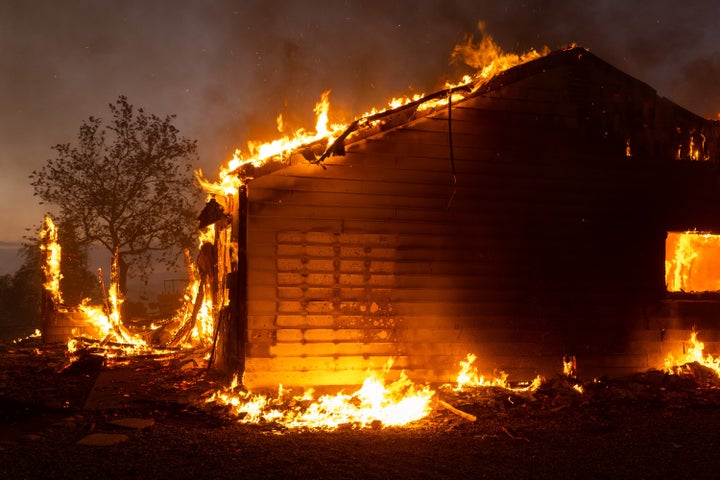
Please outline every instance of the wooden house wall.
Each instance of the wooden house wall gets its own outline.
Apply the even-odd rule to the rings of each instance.
[[[514,380],[560,372],[564,353],[578,356],[581,368],[600,370],[647,367],[647,354],[628,351],[628,331],[644,321],[647,305],[655,304],[664,290],[664,240],[662,154],[673,149],[645,124],[651,116],[658,125],[659,99],[649,87],[596,66],[580,64],[554,68],[510,82],[453,106],[451,142],[447,109],[348,146],[346,155],[328,158],[323,167],[300,162],[253,180],[248,186],[248,341],[244,380],[247,386],[354,384],[364,380],[367,368],[380,368],[393,357],[393,372],[403,368],[412,378],[429,381],[452,381],[467,353],[475,353],[482,374],[504,369]],[[627,139],[638,148],[636,156],[626,156]]]

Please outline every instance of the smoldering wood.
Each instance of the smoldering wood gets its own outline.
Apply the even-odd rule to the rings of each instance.
[[[195,296],[191,313],[172,338],[167,345],[170,348],[175,348],[189,341],[196,323],[197,317],[204,300],[205,278],[204,276],[199,280],[198,289]]]
[[[197,218],[198,224],[198,228],[202,229],[208,226],[216,223],[223,219],[227,215],[222,207],[214,198],[210,198]]]
[[[471,422],[475,422],[478,418],[476,416],[463,411],[458,409],[454,407],[448,403],[440,399],[437,400],[438,405],[451,412]]]
[[[219,331],[215,347],[215,364],[219,370],[229,375],[237,374],[242,375],[245,370],[245,362],[247,338],[248,306],[247,286],[248,282],[247,236],[248,220],[247,198],[248,192],[247,185],[243,185],[238,189],[237,206],[233,211],[233,218],[231,226],[231,239],[237,245],[236,254],[237,262],[232,269],[223,279],[224,288],[228,290],[228,299],[227,312],[222,318],[227,320],[216,324]]]

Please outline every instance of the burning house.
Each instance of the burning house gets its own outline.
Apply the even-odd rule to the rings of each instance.
[[[613,375],[661,367],[668,353],[686,352],[687,331],[696,326],[711,346],[718,335],[720,277],[717,265],[720,225],[717,186],[720,182],[720,124],[700,117],[659,96],[652,88],[577,46],[530,59],[516,57],[516,65],[493,74],[483,72],[459,84],[365,116],[346,126],[327,127],[327,97],[318,107],[317,133],[276,144],[265,144],[252,160],[233,159],[216,183],[200,179],[212,197],[199,217],[201,248],[186,293],[186,304],[173,321],[179,329],[162,344],[172,348],[192,344],[210,348],[209,362],[226,373],[241,373],[243,384],[251,389],[286,385],[355,385],[392,363],[390,375],[404,370],[410,378],[430,382],[454,382],[460,361],[472,358],[481,372],[503,371],[517,381],[557,373],[563,358],[583,376]],[[44,338],[63,341],[75,334],[88,315],[87,308],[55,312],[62,299],[49,296],[44,303]],[[106,324],[100,337],[126,343],[133,337],[117,316],[119,303],[111,294],[98,314]],[[140,344],[157,344],[154,334],[142,336]]]
[[[680,346],[692,326],[711,331],[719,311],[710,294],[683,292],[667,279],[690,266],[676,259],[677,245],[690,232],[720,232],[719,197],[720,127],[659,96],[651,87],[609,65],[583,48],[568,48],[510,68],[485,81],[453,87],[354,122],[334,138],[295,146],[289,154],[273,156],[260,166],[244,162],[229,169],[232,188],[216,189],[202,226],[214,226],[208,241],[216,267],[211,274],[219,321],[216,364],[224,370],[241,372],[246,386],[359,384],[369,369],[380,369],[390,358],[411,377],[431,381],[450,381],[467,352],[477,352],[479,369],[502,369],[518,379],[556,372],[563,355],[573,355],[584,374],[617,374],[661,365],[666,352]]]

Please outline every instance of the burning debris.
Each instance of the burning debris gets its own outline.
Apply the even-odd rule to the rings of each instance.
[[[254,394],[243,389],[235,376],[231,385],[210,395],[205,402],[226,408],[229,415],[237,417],[242,423],[270,423],[289,429],[303,428],[332,430],[344,426],[356,428],[374,428],[407,425],[425,418],[436,408],[442,408],[469,421],[475,421],[477,417],[460,410],[441,398],[444,394],[456,395],[460,392],[471,392],[480,389],[494,388],[526,400],[534,400],[531,394],[541,387],[543,380],[540,376],[531,382],[524,382],[516,386],[511,386],[507,379],[507,374],[500,372],[499,376],[486,380],[473,364],[477,357],[469,353],[466,360],[459,362],[460,369],[455,386],[447,384],[436,390],[427,385],[416,385],[402,371],[396,380],[389,382],[385,379],[392,366],[391,360],[381,372],[370,371],[361,388],[348,395],[342,391],[334,395],[329,394],[316,397],[314,389],[309,389],[302,394],[291,396],[289,391],[280,386],[276,396]]]
[[[686,348],[686,344],[683,344],[683,353],[677,360],[671,353],[666,357],[664,371],[670,374],[679,375],[692,375],[698,377],[701,375],[705,379],[704,383],[715,386],[720,386],[720,358],[716,358],[709,354],[703,355],[704,343],[697,339],[698,332],[693,329],[689,341],[690,346]]]
[[[248,423],[269,422],[291,429],[302,428],[333,429],[346,425],[361,428],[381,426],[401,426],[420,419],[428,415],[431,409],[431,401],[435,393],[429,386],[417,386],[403,373],[394,381],[387,383],[384,377],[392,366],[390,362],[382,372],[368,372],[368,376],[361,388],[351,394],[339,393],[335,395],[323,395],[316,398],[314,390],[310,389],[301,395],[290,396],[290,392],[280,386],[276,397],[254,394],[240,390],[236,377],[230,387],[213,393],[206,402],[229,407],[232,414],[237,415],[241,422]]]
[[[46,216],[41,235],[41,250],[45,252],[42,312],[43,326],[46,335],[51,331],[66,328],[63,332],[68,336],[67,349],[69,364],[64,366],[61,371],[69,369],[83,369],[82,365],[103,365],[108,361],[123,361],[129,357],[148,356],[165,356],[178,350],[174,346],[152,345],[150,341],[157,327],[136,329],[132,332],[123,321],[121,313],[124,298],[119,288],[118,271],[118,257],[117,252],[112,263],[109,289],[105,285],[102,270],[98,269],[98,279],[103,297],[103,305],[91,305],[88,298],[76,306],[65,305],[60,287],[60,278],[61,248],[57,240],[57,231],[51,218]]]

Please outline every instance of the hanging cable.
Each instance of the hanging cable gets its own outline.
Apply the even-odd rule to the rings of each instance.
[[[449,209],[452,204],[456,191],[456,183],[457,183],[455,166],[453,142],[452,125],[452,87],[448,91],[448,140],[451,168],[452,190],[446,209]]]

